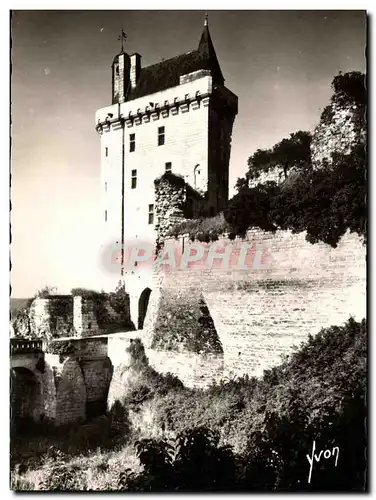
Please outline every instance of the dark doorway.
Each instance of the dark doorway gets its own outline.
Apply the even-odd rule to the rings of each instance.
[[[149,301],[151,290],[150,288],[145,288],[147,289],[144,289],[140,296],[138,304],[138,330],[143,329],[144,323],[145,318]]]

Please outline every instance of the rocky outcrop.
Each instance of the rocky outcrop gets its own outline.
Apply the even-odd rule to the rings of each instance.
[[[312,163],[314,168],[319,168],[325,160],[330,165],[333,160],[332,155],[335,153],[349,154],[360,139],[365,146],[366,142],[366,131],[365,127],[362,123],[362,115],[365,111],[355,104],[344,107],[336,103],[333,103],[327,107],[323,113],[320,123],[315,129],[312,139],[311,148],[311,153]]]

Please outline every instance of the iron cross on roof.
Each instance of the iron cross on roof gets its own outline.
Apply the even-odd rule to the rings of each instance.
[[[127,39],[127,34],[123,31],[125,30],[121,29],[121,33],[118,37],[117,39],[120,41],[121,41],[121,52],[125,51],[123,49],[124,40],[125,42]]]

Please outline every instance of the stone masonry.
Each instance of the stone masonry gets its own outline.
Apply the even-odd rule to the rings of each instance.
[[[233,254],[238,256],[241,246],[245,243],[251,247],[249,251],[251,256],[255,245],[263,249],[259,268],[236,269],[235,265],[237,257],[230,268],[223,268],[219,259],[217,267],[207,268],[200,261],[185,269],[176,269],[170,272],[159,271],[162,276],[157,287],[153,290],[142,336],[151,363],[156,369],[181,374],[185,370],[178,367],[179,359],[166,352],[153,350],[151,344],[158,315],[158,294],[175,294],[178,305],[181,291],[186,289],[195,290],[197,294],[203,294],[223,347],[224,357],[224,371],[216,378],[225,376],[262,375],[263,370],[279,363],[283,354],[287,354],[310,335],[316,334],[321,328],[343,324],[352,316],[358,321],[366,316],[366,249],[358,235],[347,233],[335,249],[325,244],[311,244],[306,241],[304,234],[295,235],[281,230],[275,234],[254,230],[248,232],[247,239],[228,240],[224,238],[217,242],[206,244],[206,254],[214,245],[219,253],[229,246]],[[187,371],[191,363],[186,366],[184,380],[192,378]],[[181,246],[181,241],[169,241],[172,245]],[[202,365],[202,375],[205,375],[205,365]]]

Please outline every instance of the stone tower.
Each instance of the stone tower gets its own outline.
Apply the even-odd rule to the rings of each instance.
[[[95,118],[96,127],[101,139],[101,167],[102,209],[101,232],[104,246],[134,240],[152,242],[156,240],[155,193],[154,180],[169,171],[184,178],[185,182],[204,195],[207,215],[214,215],[224,209],[228,200],[228,178],[232,128],[238,105],[237,97],[225,87],[223,76],[209,31],[207,18],[197,49],[143,68],[139,53],[129,55],[122,50],[114,59],[112,65],[112,88],[111,105],[97,111]]]

